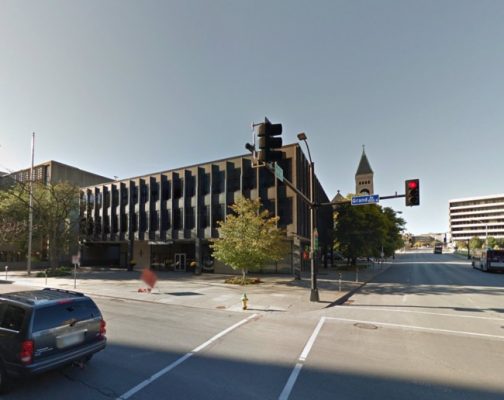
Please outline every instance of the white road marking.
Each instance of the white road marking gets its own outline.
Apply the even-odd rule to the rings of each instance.
[[[345,318],[333,317],[325,317],[327,319],[345,322],[360,323],[370,324],[400,328],[414,330],[426,331],[431,332],[437,332],[450,334],[462,336],[469,336],[482,337],[501,340],[504,340],[504,336],[495,335],[472,332],[450,330],[434,328],[416,326],[399,324],[365,320],[349,319]]]
[[[131,389],[117,398],[117,400],[125,400],[129,398],[141,390],[145,387],[150,384],[176,367],[188,359],[198,352],[209,346],[220,338],[244,324],[257,316],[257,314],[253,314],[247,318],[235,324],[214,336],[206,342],[197,347],[190,352],[181,357],[171,364],[156,373]]]
[[[321,329],[325,321],[326,317],[321,317],[317,325],[308,341],[305,346],[298,360],[299,361],[295,366],[289,377],[287,382],[280,395],[278,399],[281,400],[286,400],[288,399],[302,368]]]
[[[323,325],[325,321],[326,317],[322,317],[316,327],[299,358],[299,361],[304,362],[306,359]]]
[[[426,312],[422,311],[410,310],[404,310],[388,308],[363,307],[355,305],[349,306],[336,306],[335,309],[350,309],[353,311],[357,310],[376,311],[396,312],[420,314],[438,316],[443,316],[459,318],[465,318],[482,319],[489,320],[504,321],[504,318],[492,317],[477,316],[465,315],[459,315],[443,313]],[[452,308],[457,308],[456,306]]]

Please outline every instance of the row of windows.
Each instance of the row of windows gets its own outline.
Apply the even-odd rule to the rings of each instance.
[[[498,223],[504,223],[504,219],[492,219],[494,220],[476,221],[473,220],[469,221],[452,221],[451,225],[454,226],[459,226],[463,225],[474,226],[476,225],[480,226],[484,226],[485,224],[489,226],[492,225],[492,226]]]
[[[478,232],[484,232],[487,230],[483,227],[484,228],[478,227],[480,228],[470,227],[452,227],[452,231],[455,232],[465,231]],[[488,227],[488,233],[490,234],[491,232],[498,231],[503,231],[504,233],[504,225],[495,225],[497,226]]]
[[[141,203],[160,200],[165,201],[171,198],[176,199],[184,197],[195,197],[197,185],[196,176],[186,174],[185,177],[176,177],[172,180],[163,180],[159,183],[153,179],[138,186],[133,185],[129,188],[123,184],[119,187],[113,185],[111,191],[104,189],[95,189],[95,193],[88,191],[82,198],[89,208],[95,206],[99,207],[119,204],[119,197],[122,204],[128,204],[130,197],[133,204],[138,203],[139,197]],[[201,174],[199,182],[200,188],[199,195],[218,194],[228,192],[247,191],[257,188],[256,169],[246,167],[242,174],[241,168],[228,169],[227,176],[225,171],[214,171],[212,180],[210,172]],[[271,172],[261,169],[260,176],[261,188],[267,188],[275,185],[275,177]],[[291,180],[291,158],[282,161],[285,179]]]
[[[182,229],[195,229],[197,220],[200,228],[218,228],[218,221],[224,220],[225,214],[225,206],[221,203],[210,208],[210,206],[200,206],[198,215],[195,207],[191,207],[171,209],[165,209],[160,211],[140,212],[131,214],[131,228],[133,232],[158,231],[158,230],[165,231],[171,229],[179,230]],[[83,234],[90,236],[94,233],[99,234],[104,233],[106,234],[124,232],[128,232],[130,220],[129,214],[124,213],[119,216],[115,214],[111,216],[100,216],[84,218],[81,225]],[[292,217],[293,207],[292,198],[282,198],[279,202],[278,206],[279,226],[286,226],[292,222]],[[264,201],[263,208],[269,210],[271,214],[275,214],[275,204],[271,201]]]
[[[497,197],[499,198],[487,199],[475,200],[456,202],[450,203],[450,207],[459,207],[463,206],[480,205],[489,204],[500,203],[504,203],[504,197]]]

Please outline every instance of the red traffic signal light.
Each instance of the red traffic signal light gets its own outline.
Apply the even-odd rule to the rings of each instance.
[[[405,205],[408,206],[417,206],[420,204],[419,183],[419,179],[413,179],[411,180],[406,180],[405,183]]]
[[[416,189],[418,187],[418,183],[417,180],[409,180],[407,184],[409,189],[411,190],[412,189]]]

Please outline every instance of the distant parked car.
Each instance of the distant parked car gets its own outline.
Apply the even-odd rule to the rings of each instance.
[[[92,299],[81,293],[57,289],[44,289],[40,290],[14,292],[0,295],[0,391],[7,391],[13,378],[20,378],[45,372],[74,362],[87,363],[95,353],[106,348],[106,324],[100,311]]]

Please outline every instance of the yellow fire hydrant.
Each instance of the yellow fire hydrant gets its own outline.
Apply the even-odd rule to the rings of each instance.
[[[248,309],[247,308],[248,299],[246,294],[245,292],[241,298],[242,304],[242,309],[244,310]]]

